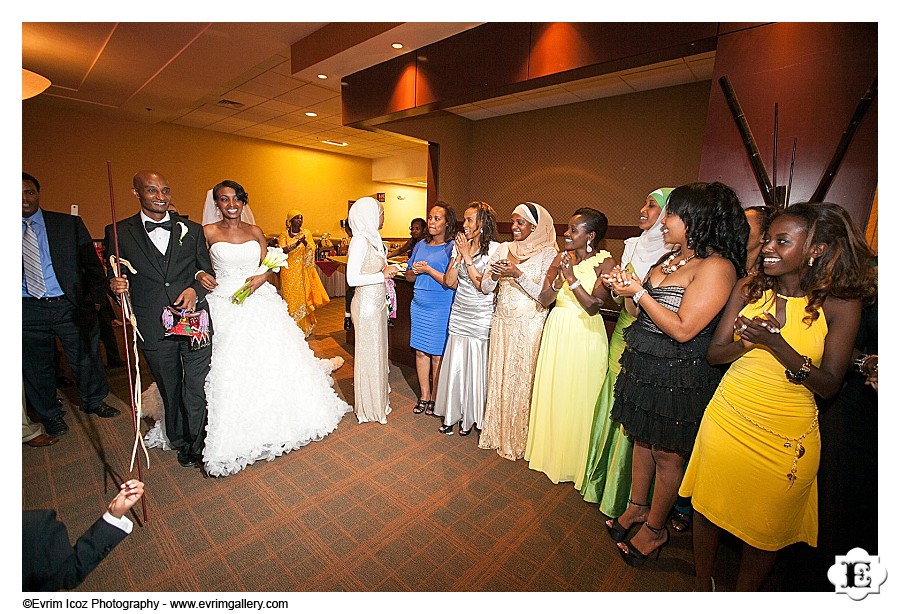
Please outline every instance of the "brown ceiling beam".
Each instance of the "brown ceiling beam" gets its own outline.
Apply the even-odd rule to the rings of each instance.
[[[370,22],[354,23],[337,22],[330,23],[315,31],[308,36],[293,43],[290,48],[291,54],[291,70],[294,74],[399,26],[403,22]]]

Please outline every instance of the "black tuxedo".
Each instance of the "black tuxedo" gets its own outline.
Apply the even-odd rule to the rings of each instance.
[[[119,256],[130,263],[137,273],[132,275],[125,267],[121,270],[129,278],[131,300],[143,340],[139,344],[150,367],[164,402],[166,433],[173,446],[195,454],[202,454],[206,423],[206,404],[204,382],[209,369],[211,346],[192,351],[186,337],[165,337],[161,317],[164,309],[172,304],[186,288],[191,287],[197,292],[197,309],[206,309],[206,291],[194,277],[199,270],[213,273],[202,226],[170,212],[172,227],[166,253],[162,255],[150,239],[138,214],[117,223]],[[104,233],[107,257],[115,252],[112,229],[110,224]]]
[[[99,357],[99,330],[95,305],[106,299],[104,295],[105,275],[91,238],[81,218],[77,216],[41,210],[44,222],[54,274],[64,295],[58,299],[42,300],[25,297],[22,301],[22,352],[23,378],[28,400],[42,421],[63,416],[56,396],[55,337],[59,337],[76,380],[85,409],[97,409],[109,392],[104,369]]]
[[[90,572],[94,570],[113,548],[127,536],[126,532],[99,518],[78,540],[74,547],[70,544],[66,527],[56,517],[55,511],[49,510],[23,511],[22,554],[22,591],[51,591],[74,588],[80,584]]]

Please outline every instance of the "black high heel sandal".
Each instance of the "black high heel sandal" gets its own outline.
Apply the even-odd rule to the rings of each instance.
[[[434,416],[435,401],[427,401],[425,404],[424,414],[430,416]]]
[[[425,411],[427,406],[427,402],[423,399],[419,399],[414,407],[413,412],[415,414],[421,414]]]
[[[666,539],[653,550],[645,554],[639,551],[629,540],[622,543],[618,544],[620,554],[625,563],[632,567],[641,567],[654,552],[656,553],[655,559],[658,559],[663,548],[668,544],[670,537],[668,529],[664,526],[660,528],[653,527],[645,520],[644,525],[658,537],[664,530],[666,535]],[[622,544],[626,547],[627,551],[621,548]]]
[[[439,432],[442,434],[448,435],[452,435],[453,433],[453,425],[443,425],[439,428]]]
[[[632,527],[638,523],[633,523],[626,528],[620,524],[618,518],[613,518],[606,521],[605,525],[610,536],[617,543],[622,542],[627,536]],[[632,506],[649,508],[650,504],[640,504],[635,502],[629,498],[627,503]]]

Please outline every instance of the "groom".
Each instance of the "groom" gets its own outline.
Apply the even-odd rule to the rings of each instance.
[[[211,344],[192,350],[190,340],[183,336],[164,336],[162,314],[167,306],[190,311],[206,308],[206,291],[195,277],[202,271],[213,271],[202,226],[168,211],[171,197],[168,183],[164,177],[154,171],[141,171],[134,176],[132,192],[140,204],[140,213],[116,223],[120,258],[131,263],[137,274],[122,266],[119,278],[109,272],[111,290],[117,297],[129,289],[139,331],[144,340],[138,342],[155,380],[164,403],[166,436],[178,452],[178,461],[183,467],[202,466],[207,414],[204,382],[210,366]],[[106,257],[115,254],[112,225],[105,228]]]

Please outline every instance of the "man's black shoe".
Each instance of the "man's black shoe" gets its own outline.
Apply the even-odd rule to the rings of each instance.
[[[48,419],[44,423],[45,431],[49,436],[56,437],[67,433],[69,429],[62,416]]]
[[[103,418],[110,418],[115,417],[121,414],[121,411],[108,405],[104,402],[100,402],[102,403],[97,407],[89,409],[85,409],[84,412],[88,414],[93,414]]]
[[[183,467],[192,467],[197,466],[196,456],[187,450],[178,450],[177,455],[178,463]]]
[[[344,330],[349,331],[353,326],[351,317],[348,316],[344,318],[344,324],[343,326]]]

